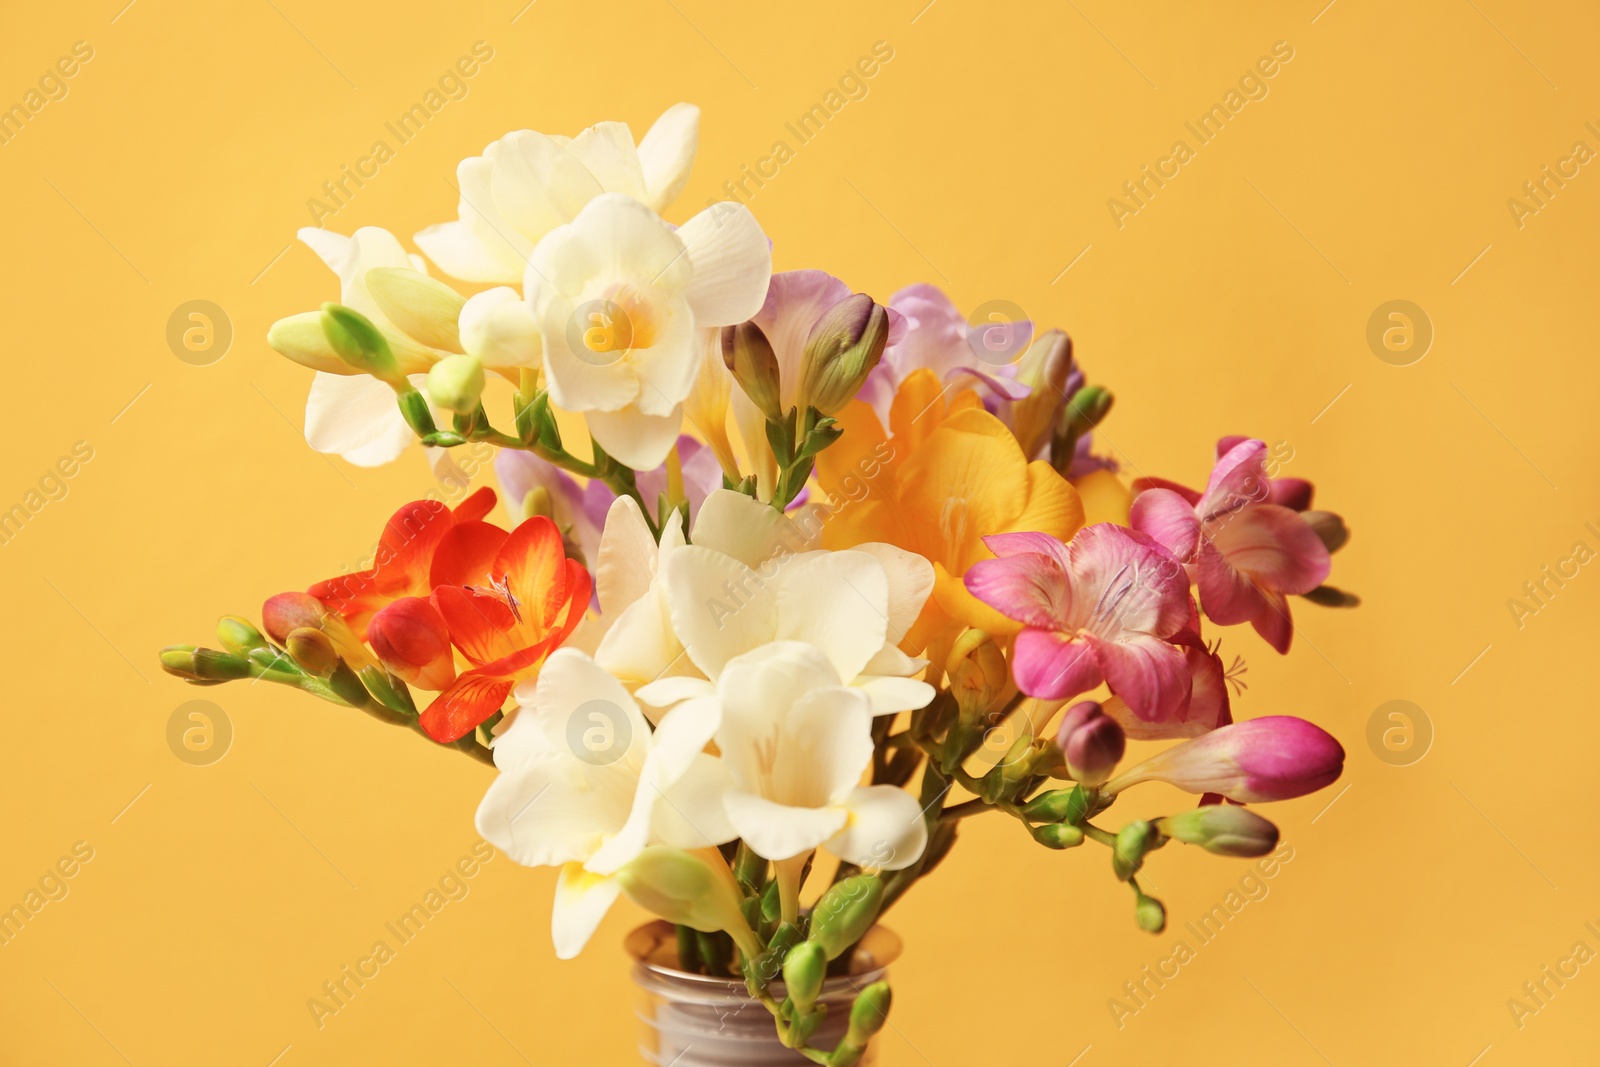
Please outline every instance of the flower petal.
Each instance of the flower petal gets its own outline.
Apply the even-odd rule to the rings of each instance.
[[[1191,680],[1184,654],[1179,648],[1160,639],[1144,635],[1129,635],[1116,640],[1105,640],[1092,636],[1085,639],[1090,643],[1105,679],[1113,693],[1121,697],[1139,718],[1151,721],[1173,719],[1189,697]]]
[[[1100,667],[1087,641],[1075,640],[1054,631],[1026,628],[1017,635],[1012,658],[1013,677],[1022,693],[1041,699],[1065,700],[1094,688],[1103,682]]]
[[[888,631],[886,640],[891,645],[898,645],[913,626],[932,592],[934,584],[934,568],[924,557],[889,544],[880,542],[868,542],[854,546],[852,550],[873,556],[884,569],[888,583]]]
[[[978,561],[966,572],[964,585],[975,597],[1009,617],[1036,629],[1055,630],[1069,628],[1067,613],[1071,600],[1066,571],[1053,557],[1031,552],[1004,558]],[[1000,540],[992,536],[987,542]]]
[[[655,806],[652,833],[654,838],[676,847],[690,849],[720,845],[738,836],[725,811],[724,796],[733,787],[732,779],[722,760],[702,753],[696,756],[690,767],[678,781],[663,791],[660,802]]]
[[[675,445],[682,426],[681,408],[667,415],[650,415],[635,407],[626,407],[616,411],[587,411],[585,418],[594,440],[610,455],[624,464],[637,470],[648,470],[661,464]]]
[[[578,864],[570,863],[562,867],[555,891],[552,915],[552,936],[556,957],[563,960],[575,958],[585,946],[621,891],[621,883],[617,878],[591,873]]]
[[[863,868],[898,870],[909,866],[921,857],[928,840],[926,821],[920,805],[916,799],[900,788],[888,785],[856,787],[844,801],[850,819],[844,829],[824,843],[824,848],[845,861]]]
[[[512,681],[488,676],[475,671],[469,671],[458,676],[454,682],[437,696],[422,713],[419,720],[425,732],[436,741],[449,742],[463,737],[502,707],[513,686]]]
[[[1306,593],[1322,584],[1331,572],[1331,557],[1315,530],[1296,512],[1278,505],[1260,505],[1240,511],[1210,531],[1213,542],[1231,567],[1247,576],[1260,589],[1291,594]]]
[[[678,197],[687,181],[696,151],[700,109],[693,104],[679,103],[668,108],[656,121],[638,144],[637,155],[643,172],[647,195],[646,202],[660,213]]]
[[[777,639],[802,641],[821,649],[833,664],[840,678],[847,682],[861,672],[886,639],[888,632],[888,579],[882,565],[873,555],[846,550],[836,552],[816,551],[776,561]]]
[[[760,568],[781,553],[799,553],[815,548],[814,534],[809,538],[804,529],[773,507],[738,491],[720,489],[707,496],[693,525],[692,539],[695,544],[732,557],[752,568]]]
[[[659,708],[671,707],[683,701],[715,694],[715,685],[707,679],[689,676],[672,676],[659,678],[639,688],[634,695],[642,703]]]
[[[1267,500],[1270,494],[1270,482],[1265,469],[1266,444],[1257,439],[1241,439],[1220,456],[1211,474],[1206,490],[1196,508],[1203,522],[1208,523],[1222,516]]]
[[[615,499],[607,510],[595,574],[601,607],[608,613],[619,612],[645,595],[651,589],[658,550],[638,503],[632,497],[622,496]],[[663,538],[672,536],[670,529]]]
[[[850,813],[843,807],[797,807],[780,804],[754,793],[732,790],[725,795],[724,804],[729,822],[739,835],[758,855],[770,860],[788,859],[814,849],[842,830],[848,821]]]
[[[1195,568],[1196,580],[1201,605],[1208,618],[1224,626],[1249,621],[1265,608],[1262,592],[1242,573],[1231,566],[1220,550],[1208,540],[1201,540]]]
[[[708,677],[716,679],[730,660],[776,638],[778,623],[777,597],[770,583],[738,560],[695,544],[674,551],[666,567],[666,586],[673,628],[696,666]]]
[[[561,761],[549,759],[528,765],[521,773],[499,775],[490,785],[476,812],[475,825],[478,832],[515,862],[524,866],[554,866],[586,860],[600,836],[614,828],[613,820],[594,806]]]
[[[621,193],[641,201],[647,200],[646,180],[631,132],[625,122],[605,121],[584,129],[565,146],[587,169],[607,193]]]
[[[486,584],[495,560],[509,535],[506,530],[485,521],[456,522],[445,534],[432,554],[428,581],[430,588],[446,585],[461,586]]]
[[[1179,560],[1193,560],[1200,531],[1200,523],[1193,506],[1177,493],[1169,489],[1153,488],[1141,492],[1134,500],[1130,513],[1130,523],[1132,528],[1152,538]]]
[[[529,307],[514,288],[500,286],[478,293],[467,300],[460,311],[459,328],[462,349],[490,368],[535,367],[540,364],[542,348],[537,324]]]
[[[1262,638],[1280,654],[1287,654],[1292,641],[1294,631],[1289,603],[1283,594],[1268,590],[1261,590],[1265,607],[1251,619],[1252,626]]]
[[[366,375],[337,375],[319,371],[314,377],[306,403],[305,434],[307,442],[317,451],[337,455],[356,466],[375,467],[394,461],[415,439],[415,435],[400,412],[393,389],[384,382]]]
[[[457,167],[457,184],[459,191],[458,220],[429,227],[413,236],[419,248],[449,276],[476,283],[513,284],[521,279],[532,244],[514,230],[497,209],[491,188],[495,166],[485,155],[465,158]]]
[[[712,327],[734,324],[751,318],[762,308],[772,271],[770,243],[749,209],[742,204],[728,202],[715,204],[691,218],[678,231],[694,270],[685,293],[698,325]]]

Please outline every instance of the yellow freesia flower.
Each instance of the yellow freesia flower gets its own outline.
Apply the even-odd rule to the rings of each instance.
[[[1028,462],[1010,429],[984,409],[976,394],[965,389],[946,400],[944,387],[930,370],[922,369],[909,376],[897,391],[890,411],[890,432],[886,435],[871,406],[856,400],[837,416],[844,431],[842,438],[818,457],[817,476],[834,509],[823,530],[824,547],[842,549],[868,542],[886,542],[926,557],[935,567],[935,591],[901,648],[916,650],[954,626],[975,626],[994,634],[1014,634],[1021,626],[974,598],[963,585],[964,572],[979,560],[994,558],[981,539],[992,534],[1033,531],[1068,540],[1084,524],[1084,509],[1076,490],[1044,461]]]

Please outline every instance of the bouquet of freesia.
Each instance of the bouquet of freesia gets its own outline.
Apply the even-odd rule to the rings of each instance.
[[[217,627],[222,649],[173,646],[160,654],[165,670],[198,685],[251,677],[284,684],[418,732],[497,768],[475,818],[480,833],[519,864],[559,868],[552,936],[559,957],[578,954],[619,893],[676,926],[679,969],[739,979],[771,1013],[780,1043],[819,1064],[856,1064],[889,1008],[886,983],[867,984],[823,1050],[819,990],[883,913],[949,856],[965,819],[999,811],[1045,848],[1107,847],[1112,874],[1131,888],[1137,925],[1160,932],[1165,910],[1139,886],[1145,857],[1173,840],[1229,856],[1260,856],[1276,847],[1277,829],[1248,805],[1305,795],[1339,776],[1344,753],[1331,735],[1296,717],[1233,721],[1229,688],[1243,685],[1205,630],[1248,622],[1279,653],[1291,646],[1291,596],[1339,606],[1355,600],[1324,583],[1347,531],[1259,439],[1223,437],[1203,491],[1152,478],[1127,483],[1091,443],[1113,395],[1087,380],[1066,334],[1020,322],[970,324],[937,288],[913,285],[881,304],[820,270],[773,273],[771,244],[746,206],[719,202],[675,226],[660,215],[683,188],[696,146],[698,110],[677,104],[636,145],[626,125],[604,122],[569,139],[520,130],[459,165],[459,218],[416,234],[416,244],[442,273],[480,288],[470,297],[436,278],[386,230],[301,230],[301,238],[340,276],[340,301],[277,322],[268,344],[315,373],[305,415],[308,442],[360,465],[388,463],[418,440],[440,467],[462,446],[493,446],[510,521],[495,522],[490,488],[450,504],[436,494],[401,507],[384,526],[371,567],[268,598],[258,625],[230,615]],[[1113,827],[1109,810],[1127,788],[1161,780],[1202,798],[1196,808]],[[1126,738],[1176,743],[1122,768]],[[510,408],[491,416],[485,388],[499,377]]]

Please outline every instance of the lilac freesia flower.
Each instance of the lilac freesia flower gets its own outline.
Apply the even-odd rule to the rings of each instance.
[[[991,535],[983,541],[999,558],[977,562],[965,573],[965,586],[975,597],[1025,625],[1016,639],[1011,669],[1020,691],[1041,699],[1065,700],[1106,683],[1142,721],[1166,721],[1179,715],[1190,699],[1191,677],[1184,651],[1170,642],[1191,622],[1191,603],[1183,567],[1156,543],[1110,522],[1088,526],[1066,544],[1040,532]]]
[[[1028,347],[1033,334],[1032,322],[995,322],[972,326],[944,293],[932,285],[920,283],[898,291],[887,306],[905,320],[902,335],[892,334],[878,367],[870,375],[859,396],[875,409],[883,426],[889,426],[889,408],[901,383],[915,370],[928,367],[944,382],[977,387],[987,405],[1020,400],[1029,395],[1029,387],[1017,381],[1017,360]]]
[[[1314,724],[1293,716],[1268,716],[1226,726],[1166,750],[1113,778],[1102,791],[1109,795],[1145,781],[1162,781],[1195,794],[1215,793],[1243,804],[1290,799],[1313,792],[1335,781],[1342,772],[1344,750],[1335,738]]]
[[[1131,508],[1131,526],[1150,536],[1190,567],[1199,589],[1201,606],[1209,618],[1224,625],[1248,622],[1281,654],[1287,651],[1294,633],[1287,596],[1311,592],[1324,582],[1332,568],[1329,552],[1317,530],[1300,512],[1311,503],[1312,486],[1301,479],[1270,479],[1265,467],[1266,445],[1257,439],[1227,437],[1219,441],[1217,462],[1203,494],[1170,482],[1143,479],[1134,485],[1140,491]]]

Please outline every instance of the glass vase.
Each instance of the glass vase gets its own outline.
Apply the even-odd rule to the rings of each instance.
[[[719,978],[679,971],[676,932],[671,924],[658,920],[635,929],[624,943],[634,961],[633,975],[641,1061],[659,1067],[763,1067],[812,1063],[805,1056],[780,1044],[771,1014],[761,1002],[750,997],[742,980]],[[858,990],[885,977],[888,965],[901,953],[901,941],[891,930],[876,926],[855,946],[848,974],[826,979],[817,1003],[829,1006],[826,1020],[810,1041],[811,1046],[830,1051],[846,1031],[851,1006]],[[876,1041],[859,1062],[864,1067],[876,1064]],[[768,987],[775,999],[782,1001],[784,995],[781,979]]]

